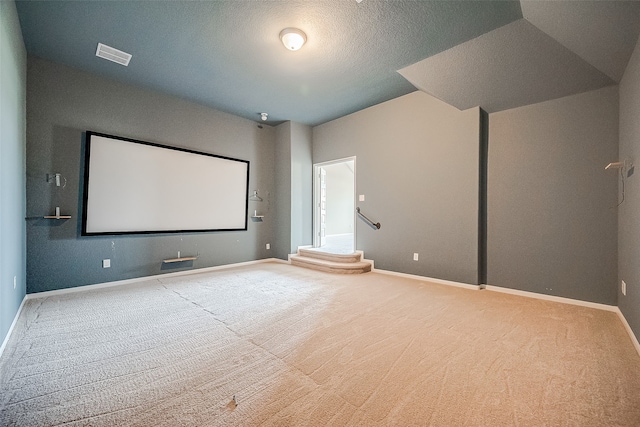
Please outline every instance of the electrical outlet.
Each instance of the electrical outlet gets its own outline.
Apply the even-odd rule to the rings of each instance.
[[[365,201],[365,195],[359,195],[359,201]]]
[[[110,259],[104,259],[102,262],[103,269],[104,268],[110,268]]]
[[[626,296],[626,284],[624,280],[621,281],[621,286],[622,294]]]
[[[16,289],[17,283],[17,276],[14,276],[13,281],[13,288]]]
[[[414,253],[413,255],[413,259],[414,261],[418,261],[419,257],[419,254],[418,253]]]
[[[266,249],[269,250],[270,249],[270,245],[268,242],[266,245]]]

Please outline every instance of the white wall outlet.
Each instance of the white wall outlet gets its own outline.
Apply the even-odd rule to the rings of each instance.
[[[365,201],[365,195],[359,195],[359,201]]]
[[[418,261],[419,257],[419,254],[418,253],[414,253],[413,255],[413,259],[414,261]]]
[[[13,281],[13,288],[16,289],[17,283],[17,276],[14,276]]]
[[[622,294],[626,296],[626,284],[624,280],[622,280],[621,283],[621,288]]]
[[[268,242],[266,245],[266,249],[269,250],[270,249],[270,245]]]
[[[102,262],[103,269],[104,268],[110,268],[110,259],[104,259]]]

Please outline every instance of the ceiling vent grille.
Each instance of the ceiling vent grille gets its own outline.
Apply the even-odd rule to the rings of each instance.
[[[103,44],[98,42],[97,52],[96,50],[96,56],[126,66],[128,66],[130,60],[132,55],[127,53]]]

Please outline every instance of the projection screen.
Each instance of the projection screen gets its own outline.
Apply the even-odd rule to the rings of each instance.
[[[243,230],[247,229],[249,161],[236,159],[185,149],[86,131],[85,172],[82,236],[99,235],[165,233]]]

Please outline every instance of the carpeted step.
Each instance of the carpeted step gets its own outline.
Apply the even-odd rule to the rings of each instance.
[[[316,250],[308,249],[299,249],[298,252],[299,255],[310,258],[314,258],[339,263],[356,263],[362,261],[361,253],[344,254],[336,254],[324,252]]]
[[[363,261],[351,262],[337,262],[323,259],[316,257],[311,257],[300,255],[290,255],[290,264],[327,272],[345,274],[359,274],[371,271],[371,263]]]

